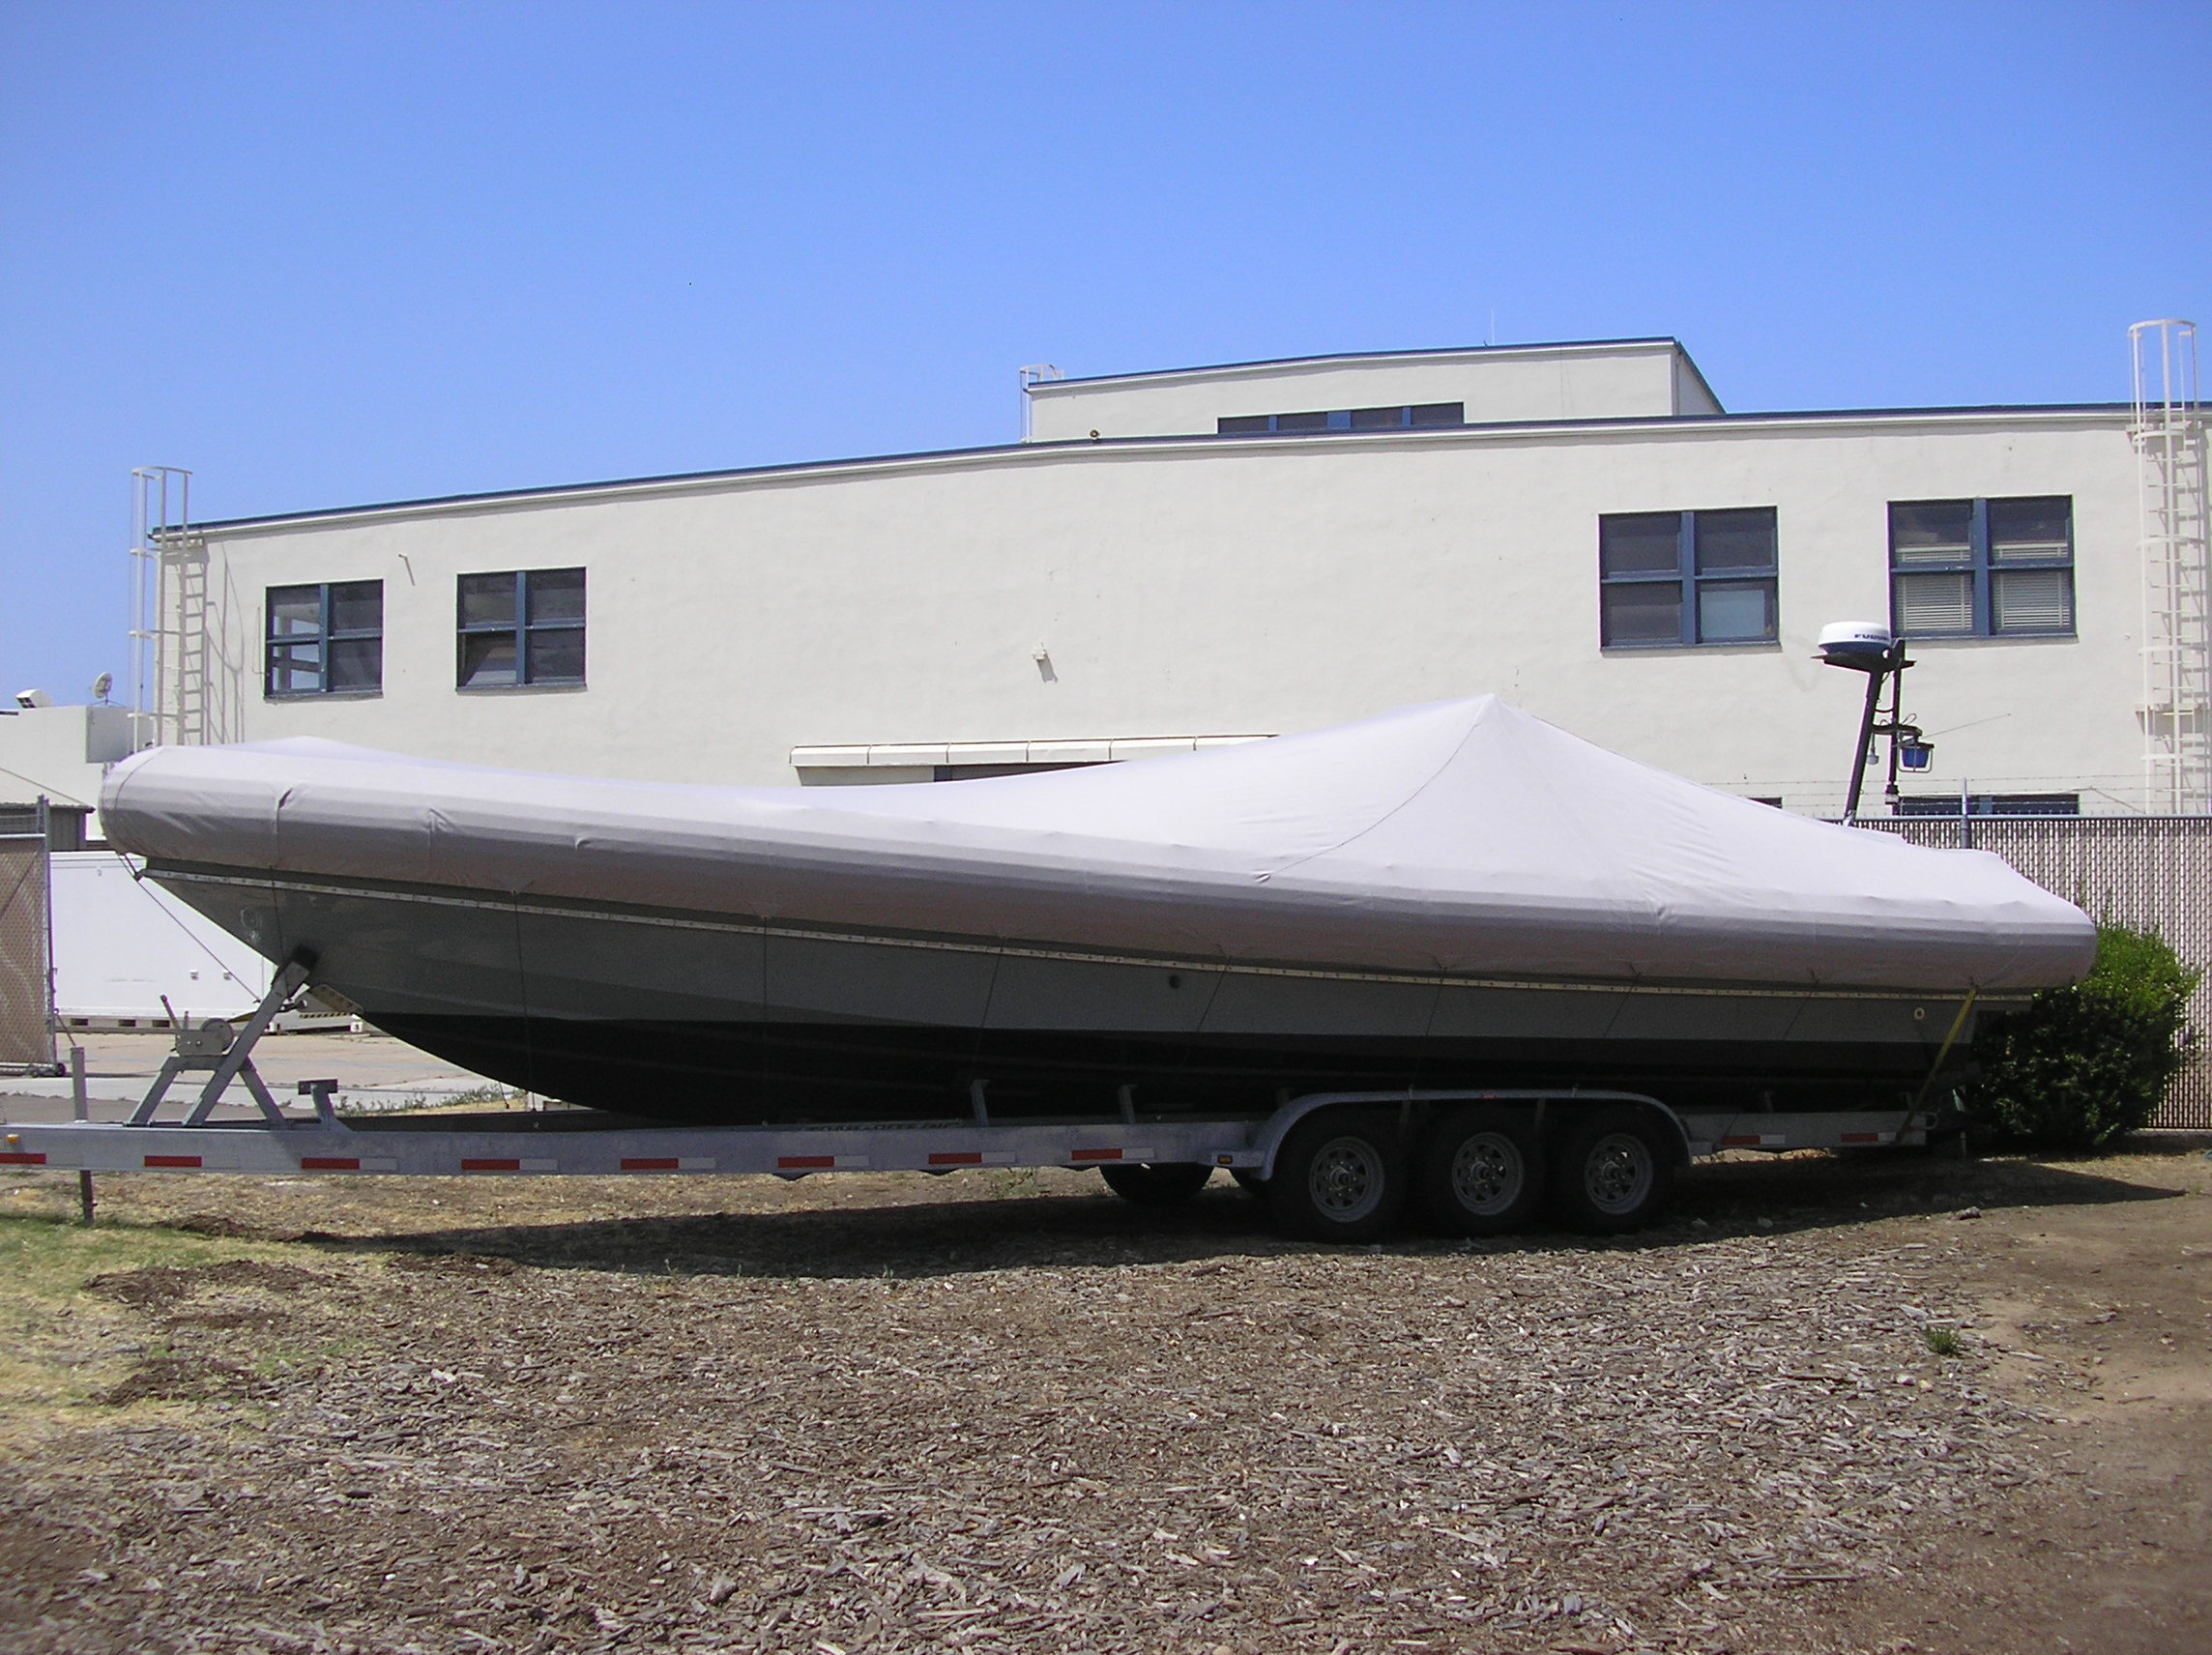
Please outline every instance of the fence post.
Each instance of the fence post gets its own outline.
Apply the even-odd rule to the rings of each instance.
[[[81,1045],[73,1043],[70,1053],[73,1117],[78,1121],[89,1120],[89,1101],[86,1077],[84,1049]],[[94,1176],[90,1170],[80,1170],[78,1183],[81,1223],[88,1228],[94,1224],[95,1203]]]

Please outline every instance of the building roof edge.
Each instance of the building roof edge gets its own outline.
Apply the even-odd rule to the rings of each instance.
[[[991,458],[1029,463],[1080,451],[1125,452],[1147,449],[1311,449],[1320,451],[1345,444],[1422,444],[1496,436],[1690,433],[1763,425],[1964,421],[1995,419],[2133,419],[2130,403],[2076,403],[1841,410],[1783,411],[1515,421],[1390,430],[1261,435],[1176,434],[1004,444],[734,468],[467,493],[196,522],[170,533],[200,538],[363,518],[433,514],[635,492],[659,492],[742,482],[904,468]]]
[[[1571,351],[1598,351],[1630,347],[1671,347],[1687,358],[1686,348],[1674,337],[1662,335],[1583,340],[1539,341],[1509,345],[1479,345],[1328,353],[1306,356],[1202,364],[1113,374],[1080,376],[1033,382],[1025,388],[1033,395],[1052,395],[1059,391],[1216,374],[1246,374],[1273,368],[1306,367],[1329,364],[1471,356],[1502,356]]]

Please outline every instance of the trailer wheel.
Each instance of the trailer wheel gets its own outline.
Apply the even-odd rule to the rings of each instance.
[[[1643,1110],[1625,1107],[1597,1110],[1566,1131],[1556,1164],[1552,1188],[1557,1212],[1574,1230],[1600,1234],[1623,1234],[1659,1222],[1671,1203],[1674,1156],[1659,1123]]]
[[[1201,1163],[1103,1164],[1099,1169],[1104,1181],[1114,1193],[1136,1205],[1148,1207],[1166,1207],[1179,1205],[1193,1198],[1208,1181],[1212,1168]]]
[[[1366,1241],[1388,1231],[1400,1216],[1408,1197],[1406,1162],[1393,1123],[1387,1116],[1326,1110],[1308,1118],[1293,1129],[1277,1153],[1274,1171],[1264,1188],[1273,1217],[1287,1230],[1309,1238],[1341,1242]]]
[[[1415,1175],[1417,1196],[1426,1218],[1453,1234],[1482,1235],[1502,1234],[1528,1224],[1541,1207],[1545,1192],[1545,1162],[1541,1143],[1528,1117],[1519,1112],[1490,1104],[1459,1108],[1442,1115],[1428,1137]]]

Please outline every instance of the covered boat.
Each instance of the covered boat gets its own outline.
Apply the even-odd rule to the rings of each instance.
[[[1404,709],[1339,729],[1098,769],[920,786],[758,789],[582,779],[424,761],[315,740],[147,750],[114,769],[102,800],[108,834],[166,886],[273,960],[304,959],[315,982],[389,1032],[515,1087],[632,1116],[731,1123],[1102,1115],[1130,1109],[1266,1114],[1285,1093],[1451,1087],[1625,1087],[1680,1107],[1828,1109],[1915,1089],[1968,1055],[1976,1016],[2084,973],[2096,947],[2092,922],[1986,853],[1926,850],[1720,794],[1626,760],[1489,697]]]

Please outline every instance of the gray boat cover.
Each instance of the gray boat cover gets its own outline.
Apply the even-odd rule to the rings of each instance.
[[[393,755],[317,740],[148,750],[115,768],[101,812],[114,842],[154,861],[385,882],[846,928],[1039,944],[1123,955],[1510,978],[2012,991],[2077,980],[2093,961],[2096,929],[2084,915],[1984,853],[1917,849],[1886,833],[1835,827],[1710,790],[1604,750],[1485,696],[1403,709],[1349,726],[1143,762],[960,783],[800,789],[658,784],[521,772]]]

